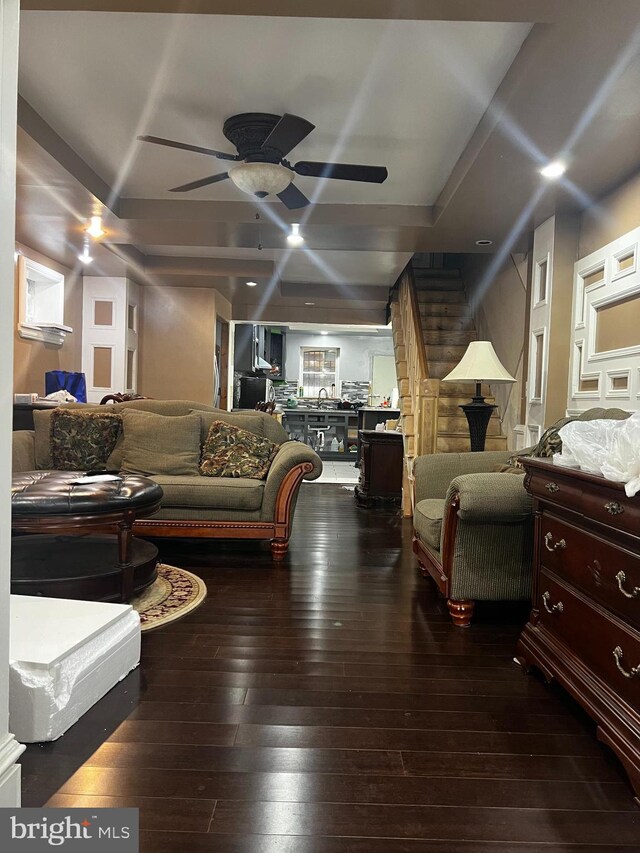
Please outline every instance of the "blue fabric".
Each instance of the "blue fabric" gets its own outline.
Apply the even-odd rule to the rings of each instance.
[[[85,373],[79,372],[71,372],[60,370],[53,370],[45,373],[45,396],[60,390],[66,390],[75,397],[78,402],[86,403],[87,401]]]

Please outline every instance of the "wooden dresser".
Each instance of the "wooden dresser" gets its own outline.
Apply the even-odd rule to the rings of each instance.
[[[402,434],[395,431],[360,430],[359,435],[361,454],[359,481],[355,489],[355,498],[360,505],[367,506],[380,502],[390,502],[400,506],[402,495],[402,482],[404,447]]]
[[[627,499],[623,486],[594,475],[553,465],[546,459],[522,459],[526,469],[525,486],[534,499],[535,535],[533,610],[518,643],[518,657],[525,667],[537,666],[548,680],[555,678],[584,708],[598,724],[597,737],[615,752],[625,767],[640,805],[640,495]]]

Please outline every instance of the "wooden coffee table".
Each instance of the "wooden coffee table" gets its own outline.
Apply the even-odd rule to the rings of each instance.
[[[12,593],[106,601],[127,601],[155,580],[158,550],[154,544],[133,537],[132,530],[135,519],[150,516],[159,509],[163,493],[161,487],[148,478],[136,475],[125,475],[108,482],[76,483],[84,476],[84,472],[34,471],[14,475],[12,482],[12,530],[32,535],[14,537],[12,548]]]

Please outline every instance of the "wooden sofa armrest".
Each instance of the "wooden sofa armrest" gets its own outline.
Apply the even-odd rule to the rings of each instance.
[[[313,480],[320,476],[322,469],[322,462],[316,453],[309,446],[297,441],[287,441],[282,444],[272,463],[266,480],[261,513],[262,521],[275,521],[277,507],[282,506],[285,493],[291,488],[297,489],[302,479]]]

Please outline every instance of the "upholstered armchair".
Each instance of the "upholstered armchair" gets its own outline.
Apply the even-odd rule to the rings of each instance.
[[[455,626],[466,627],[470,625],[476,600],[527,600],[531,593],[533,545],[533,521],[531,500],[523,487],[523,474],[497,473],[496,469],[507,462],[510,451],[435,454],[419,457],[414,461],[415,495],[413,548],[424,576],[432,576],[446,600]]]

